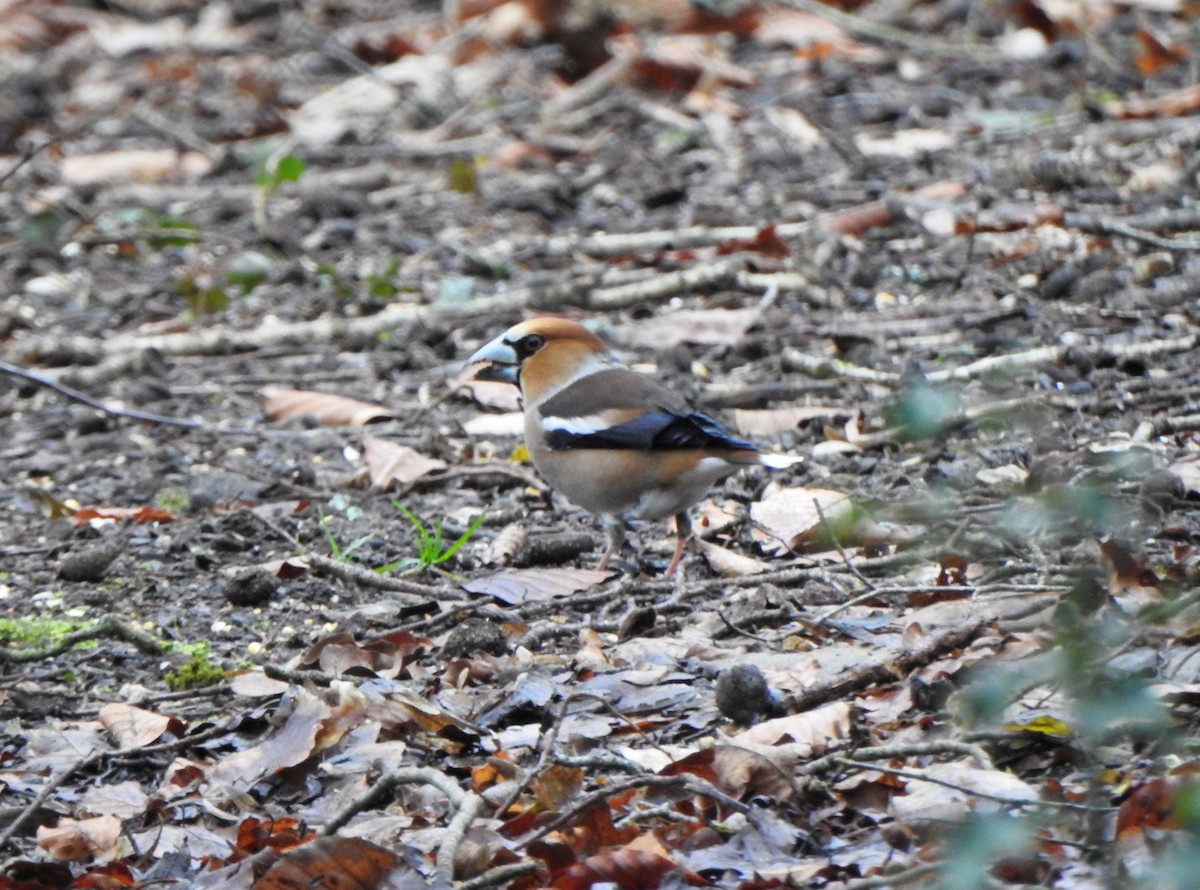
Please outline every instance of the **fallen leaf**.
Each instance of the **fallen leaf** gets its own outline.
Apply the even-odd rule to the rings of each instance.
[[[822,752],[831,743],[849,738],[852,728],[849,702],[835,702],[813,710],[764,721],[732,737],[738,744],[747,744],[777,746],[783,744],[800,746],[810,754]]]
[[[401,629],[371,637],[360,642],[349,632],[336,633],[319,640],[300,658],[301,668],[318,668],[326,673],[343,674],[353,670],[360,675],[364,672],[389,679],[399,676],[405,665],[432,648],[432,640]]]
[[[257,745],[228,755],[213,765],[207,772],[208,782],[218,785],[228,785],[239,791],[247,791],[264,777],[301,762],[312,755],[321,725],[330,715],[330,708],[317,696],[305,689],[296,689],[295,706],[282,727],[273,735]]]
[[[407,485],[428,473],[447,468],[447,463],[438,459],[429,457],[410,447],[369,434],[364,435],[364,459],[372,484],[378,489],[387,489],[395,480]]]
[[[200,152],[186,152],[181,154],[173,150],[129,149],[95,154],[64,157],[60,163],[60,171],[64,182],[75,185],[93,185],[133,181],[142,182],[154,182],[169,177],[197,179],[205,175],[211,168],[212,162]]]
[[[554,890],[586,890],[601,885],[620,888],[620,890],[651,890],[660,886],[666,874],[679,870],[674,862],[662,856],[628,848],[606,850],[572,864],[549,885]],[[707,885],[707,880],[699,885]]]
[[[1163,598],[1159,579],[1150,566],[1146,553],[1134,554],[1127,546],[1110,537],[1101,543],[1100,550],[1106,561],[1108,578],[1109,595],[1121,610],[1132,614],[1147,606],[1161,602]]]
[[[280,695],[286,692],[290,687],[289,683],[266,676],[260,667],[231,674],[229,678],[229,688],[234,695],[246,697],[264,697]]]
[[[264,413],[269,420],[282,421],[305,415],[312,415],[326,426],[364,426],[371,423],[394,419],[395,415],[383,406],[367,403],[359,400],[337,395],[271,386],[261,390]]]
[[[583,569],[561,568],[536,568],[505,570],[463,582],[462,587],[470,593],[490,596],[511,605],[542,601],[568,595],[601,583],[611,577],[614,573]]]
[[[508,565],[520,550],[528,536],[528,530],[522,522],[513,522],[501,529],[487,546],[481,558],[484,563],[490,565]]]
[[[274,863],[252,886],[250,890],[296,890],[300,888],[354,888],[358,890],[383,890],[394,885],[390,878],[391,873],[400,866],[402,860],[392,851],[360,838],[332,836],[317,839],[291,850]]]
[[[109,703],[101,706],[97,718],[120,747],[125,748],[143,747],[157,741],[169,731],[176,735],[182,734],[184,728],[182,723],[177,719],[121,703]]]
[[[1173,67],[1187,60],[1190,55],[1186,47],[1177,44],[1168,46],[1155,34],[1143,27],[1139,27],[1134,35],[1138,42],[1140,50],[1135,57],[1135,66],[1142,75],[1150,77],[1167,68]]]
[[[121,837],[122,821],[112,814],[77,821],[69,818],[62,818],[55,827],[39,826],[37,830],[37,845],[55,859],[72,862],[85,862],[110,856]]]
[[[1013,802],[1036,801],[1040,797],[1035,789],[1009,772],[981,768],[960,763],[942,763],[911,771],[935,780],[939,783],[903,778],[905,794],[892,796],[889,807],[895,818],[910,829],[935,828],[959,822],[973,813],[991,813],[1000,809],[1002,804],[979,795],[984,794]]]
[[[168,511],[153,507],[146,506],[140,507],[122,507],[103,506],[99,507],[85,507],[78,510],[72,515],[72,521],[77,526],[92,522],[93,520],[101,522],[128,519],[138,524],[161,523],[168,523],[176,521],[176,517]]]
[[[696,539],[696,544],[710,568],[723,577],[742,577],[767,571],[769,567],[766,563],[735,552],[703,539]]]
[[[103,815],[115,816],[120,819],[132,819],[146,812],[149,796],[137,781],[130,780],[126,781],[89,787],[80,797],[78,803],[81,811],[98,816]]]
[[[783,555],[801,546],[822,523],[822,516],[837,528],[842,521],[851,517],[854,507],[848,496],[840,492],[822,489],[797,487],[778,489],[750,506],[753,538],[763,543],[765,549],[777,555]],[[845,545],[850,542],[840,541]]]

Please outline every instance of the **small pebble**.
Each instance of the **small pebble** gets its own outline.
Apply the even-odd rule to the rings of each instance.
[[[774,704],[765,678],[757,666],[749,664],[737,664],[721,671],[716,682],[715,697],[717,708],[724,716],[738,724],[749,725],[772,708]]]
[[[450,632],[443,647],[443,654],[449,658],[464,657],[481,650],[496,656],[504,655],[508,649],[508,642],[502,631],[493,623],[483,619],[475,618],[465,620]]]
[[[110,566],[118,554],[117,548],[107,544],[73,551],[65,555],[58,566],[57,578],[67,581],[96,583],[104,579]]]
[[[279,579],[271,573],[261,568],[251,568],[233,575],[225,585],[224,593],[227,601],[236,606],[253,607],[264,605],[269,602],[279,585]]]

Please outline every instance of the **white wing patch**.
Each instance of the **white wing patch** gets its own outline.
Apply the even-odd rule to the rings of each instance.
[[[556,431],[574,435],[589,435],[609,429],[613,425],[610,419],[603,414],[595,414],[576,417],[549,416],[542,419],[543,428],[548,432]]]

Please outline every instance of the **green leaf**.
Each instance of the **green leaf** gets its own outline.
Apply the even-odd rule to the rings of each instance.
[[[454,158],[451,163],[448,179],[449,186],[452,190],[462,194],[476,194],[478,190],[478,171],[474,160],[466,158]]]
[[[275,169],[274,178],[276,184],[298,180],[306,168],[306,163],[303,158],[293,155],[286,155],[278,161]]]

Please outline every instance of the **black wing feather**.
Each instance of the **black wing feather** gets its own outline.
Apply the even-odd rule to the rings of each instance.
[[[647,450],[686,450],[711,448],[719,450],[757,450],[751,443],[736,438],[715,419],[699,413],[683,414],[661,409],[643,415],[633,420],[599,431],[588,433],[573,433],[559,428],[547,432],[547,444],[553,448],[586,449],[593,448]]]

